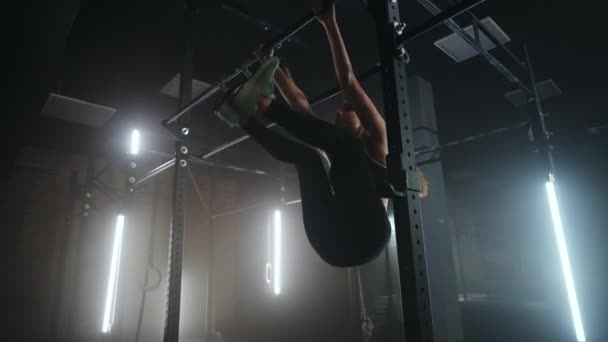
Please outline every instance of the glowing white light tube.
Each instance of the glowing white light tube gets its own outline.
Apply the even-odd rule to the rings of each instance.
[[[574,325],[577,341],[582,342],[586,341],[584,330],[579,308],[569,257],[561,219],[554,181],[552,180],[545,183],[552,218],[557,245],[563,273],[565,283],[572,317]]]
[[[273,277],[273,293],[278,296],[281,292],[282,262],[282,222],[281,211],[275,209],[274,214],[274,254]]]
[[[135,155],[139,154],[140,146],[140,132],[137,130],[133,130],[131,136],[130,154]]]
[[[117,291],[120,263],[125,217],[122,215],[118,215],[117,218],[114,238],[110,269],[108,280],[108,284],[106,296],[102,327],[102,332],[107,334],[111,331],[114,320],[114,316],[116,304]]]

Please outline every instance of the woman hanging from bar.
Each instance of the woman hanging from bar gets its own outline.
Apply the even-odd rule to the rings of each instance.
[[[331,265],[345,267],[363,264],[375,258],[386,246],[390,238],[391,228],[386,211],[387,199],[382,197],[381,188],[386,185],[386,156],[388,151],[385,121],[356,78],[335,17],[335,10],[333,6],[316,17],[324,29],[328,40],[338,83],[343,91],[345,102],[336,112],[335,125],[314,116],[306,96],[294,82],[289,72],[280,67],[278,58],[272,56],[272,51],[262,52],[265,62],[251,79],[220,107],[217,114],[230,125],[241,127],[276,159],[295,166],[298,173],[305,230],[310,243],[321,258]],[[265,124],[266,119],[275,122],[287,131],[289,135],[267,128]],[[273,99],[275,83],[288,105],[284,105]]]

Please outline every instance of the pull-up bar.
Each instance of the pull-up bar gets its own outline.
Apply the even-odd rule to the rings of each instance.
[[[454,6],[446,11],[440,13],[421,25],[402,35],[398,42],[400,44],[415,38],[454,17],[486,1],[484,0],[467,0]],[[204,92],[172,117],[162,123],[166,126],[174,123],[177,119],[203,101],[207,99],[222,89],[230,82],[241,74],[246,72],[248,68],[256,63],[259,59],[255,58],[248,61],[226,78]],[[268,42],[265,46],[271,48],[276,48],[315,19],[316,15],[313,11],[290,27],[283,33]],[[248,139],[249,135],[244,135],[236,139],[220,145],[202,156],[201,159],[207,159]],[[322,93],[311,100],[311,107],[323,102],[340,94],[342,90],[336,87]],[[382,70],[381,65],[376,65],[356,77],[360,80],[364,80],[374,75]],[[274,122],[266,127],[271,127],[275,125]]]
[[[397,38],[396,43],[401,44],[417,37],[441,24],[445,24],[457,33],[459,28],[451,18],[461,14],[486,1],[484,0],[467,0],[457,4],[442,12],[429,0],[418,0],[436,15],[421,25],[402,34],[396,29]],[[258,58],[252,58],[243,64],[227,77],[204,92],[173,116],[162,123],[167,127],[174,123],[183,115],[199,104],[225,88],[227,84],[240,75],[248,73],[248,69],[257,62]],[[286,41],[310,23],[316,19],[316,12],[311,12],[265,44],[266,48],[278,48]],[[248,139],[249,135],[244,135],[236,139],[218,146],[202,156],[193,158],[201,162]],[[315,106],[342,93],[339,86],[326,91],[311,99],[310,105]],[[149,172],[135,184],[140,185],[157,174],[161,173],[175,165],[175,158]],[[368,79],[382,70],[381,65],[375,65],[356,77],[362,81]],[[509,79],[520,81],[507,70]],[[491,62],[498,70],[506,69],[499,63],[500,67]],[[276,124],[272,123],[266,127],[271,127]],[[482,50],[487,55],[493,58],[486,51]],[[522,89],[528,89],[522,83]],[[257,171],[258,175],[264,173]],[[331,1],[332,5],[336,1]]]
[[[467,0],[457,4],[442,13],[436,6],[433,12],[436,16],[421,25],[405,33],[396,41],[400,44],[417,37],[426,32],[458,15],[463,13],[486,1],[484,0]],[[256,57],[248,60],[244,63],[231,74],[213,86],[208,89],[171,117],[162,122],[165,127],[176,122],[179,118],[199,104],[212,96],[221,90],[225,89],[227,85],[237,77],[243,74],[246,75],[249,73],[249,68],[260,60]],[[280,48],[282,44],[298,32],[316,19],[317,14],[312,11],[289,27],[282,33],[273,38],[263,46],[267,49],[275,49]],[[321,98],[320,102],[339,94],[341,90],[335,90],[329,93],[327,98]],[[371,72],[372,75],[380,71],[380,67],[376,66],[365,73]],[[243,136],[239,142],[248,139]],[[329,1],[329,5],[333,5],[334,1]],[[522,89],[527,89],[523,84]],[[202,158],[206,158],[210,156],[206,155]],[[226,146],[228,147],[233,146],[234,144]],[[511,80],[516,79],[512,76]]]
[[[247,74],[249,73],[248,69],[258,62],[259,58],[255,57],[250,59],[245,62],[231,74],[215,85],[208,89],[167,120],[163,121],[163,125],[167,126],[177,121],[183,115],[191,110],[196,106],[227,86],[231,81],[242,74]],[[313,10],[310,13],[288,28],[282,33],[273,38],[263,46],[266,49],[275,49],[280,48],[282,44],[310,23],[316,19],[316,14]]]

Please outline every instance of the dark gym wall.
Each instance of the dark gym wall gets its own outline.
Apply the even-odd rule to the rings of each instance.
[[[3,158],[0,163],[0,175],[6,177],[10,172],[21,145],[26,141],[31,142],[36,136],[40,123],[37,119],[49,92],[57,87],[56,81],[61,70],[62,59],[67,40],[79,9],[80,0],[61,0],[52,2],[40,1],[23,3],[19,2],[18,7],[6,11],[11,14],[6,20],[9,46],[13,45],[11,50],[15,58],[8,73],[12,76],[5,104],[6,112],[4,125],[7,133],[2,135]]]

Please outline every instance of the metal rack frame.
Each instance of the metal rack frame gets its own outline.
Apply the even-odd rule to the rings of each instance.
[[[387,163],[390,184],[394,190],[392,198],[394,202],[401,298],[403,308],[409,308],[404,312],[405,336],[408,341],[433,342],[433,334],[424,248],[422,220],[418,193],[420,189],[415,172],[416,163],[413,136],[408,106],[408,95],[406,66],[409,56],[402,44],[440,25],[445,25],[458,34],[508,80],[525,91],[537,105],[536,115],[532,118],[539,128],[538,142],[547,157],[550,172],[554,173],[549,137],[544,124],[544,117],[527,50],[525,63],[520,60],[502,44],[497,44],[504,50],[527,72],[531,82],[530,88],[479,44],[477,40],[467,34],[452,18],[461,14],[467,14],[474,22],[476,30],[480,30],[494,41],[494,37],[481,26],[470,10],[486,0],[465,0],[442,12],[431,0],[417,0],[435,16],[418,27],[407,31],[400,17],[398,0],[369,0],[367,4],[376,24],[380,63],[358,75],[362,80],[381,72],[389,148]],[[171,132],[176,141],[175,158],[154,169],[132,184],[132,191],[150,179],[174,166],[173,214],[169,252],[169,274],[164,335],[163,342],[177,342],[179,338],[179,319],[182,255],[183,250],[186,179],[188,162],[201,162],[247,139],[246,135],[221,145],[200,157],[191,155],[188,150],[189,130],[184,120],[192,109],[219,92],[227,93],[233,84],[251,76],[250,69],[259,61],[255,58],[248,59],[232,73],[194,99],[191,98],[192,66],[192,23],[196,9],[186,0],[184,13],[185,19],[185,38],[183,67],[179,94],[180,110],[161,123]],[[316,14],[312,11],[266,43],[265,47],[277,49],[299,31],[315,20]],[[333,88],[312,99],[311,104],[316,105],[341,93],[340,88]]]

